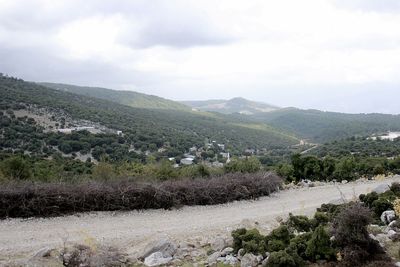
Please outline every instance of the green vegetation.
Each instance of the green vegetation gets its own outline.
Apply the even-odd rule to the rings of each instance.
[[[294,154],[291,159],[291,163],[281,163],[276,168],[277,173],[283,177],[285,177],[288,182],[297,182],[306,179],[313,181],[329,181],[333,180],[340,181],[345,180],[349,181],[363,177],[371,177],[377,175],[392,173],[396,174],[400,174],[400,158],[391,159],[374,157],[363,157],[358,155],[350,156],[334,157],[328,156],[321,158],[315,156],[307,155],[303,156],[299,154]]]
[[[292,108],[287,108],[265,113],[258,113],[250,116],[254,121],[266,123],[272,126],[285,131],[290,132],[301,138],[316,142],[321,143],[357,136],[367,136],[378,133],[383,133],[389,131],[400,130],[400,115],[372,114],[349,114],[330,112],[324,112],[316,110],[304,110]]]
[[[261,112],[267,112],[278,109],[278,107],[268,104],[260,102],[250,101],[243,98],[238,97],[228,100],[217,100],[195,101],[183,101],[182,103],[192,107],[198,110],[214,112],[217,112],[225,114],[240,113],[247,114],[251,114]]]
[[[86,96],[91,97],[98,98],[137,108],[152,109],[181,110],[179,111],[190,111],[189,107],[181,103],[159,97],[157,96],[149,95],[131,91],[122,91],[103,88],[94,87],[78,86],[66,84],[54,83],[41,83],[39,84],[53,89],[58,90]]]
[[[245,148],[264,148],[285,147],[297,143],[296,138],[280,133],[276,130],[272,131],[267,128],[257,129],[235,125],[235,119],[227,120],[223,117],[172,110],[138,109],[97,98],[89,97],[51,89],[37,84],[25,82],[21,80],[2,76],[0,80],[0,110],[14,109],[21,105],[35,105],[53,110],[58,110],[66,113],[73,118],[86,120],[103,125],[111,129],[123,131],[125,137],[138,148],[149,149],[153,148],[170,147],[170,150],[181,154],[193,146],[202,146],[206,138],[226,145],[233,154],[240,154]]]
[[[368,208],[359,203],[351,203],[340,205],[322,205],[312,219],[308,219],[307,217],[290,215],[288,220],[282,223],[268,235],[264,236],[257,229],[238,229],[232,232],[232,236],[234,241],[234,249],[236,252],[251,253],[264,256],[269,255],[266,265],[268,267],[305,266],[316,264],[315,266],[365,266],[365,264],[372,264],[368,266],[376,266],[373,264],[387,264],[383,266],[390,266],[392,261],[385,253],[377,241],[371,239],[367,231],[368,224],[372,222],[371,212]]]
[[[379,194],[375,192],[372,192],[368,194],[361,194],[359,197],[360,201],[362,202],[373,211],[374,217],[378,222],[382,213],[387,210],[393,210],[394,208],[393,202],[397,199],[400,198],[400,189],[399,191],[400,185],[397,183],[393,183],[389,190],[383,193]]]
[[[335,157],[339,157],[355,155],[361,157],[396,157],[400,155],[400,138],[394,139],[393,141],[389,140],[376,139],[376,140],[366,137],[352,137],[347,139],[333,141],[322,145],[311,151],[310,150],[310,154],[319,156],[320,157],[330,156]]]

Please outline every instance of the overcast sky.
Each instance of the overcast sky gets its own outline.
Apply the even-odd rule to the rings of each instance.
[[[229,98],[240,96],[281,106],[291,106],[348,112],[373,112],[400,113],[400,0],[217,0],[163,0],[115,0],[111,1],[91,0],[0,0],[0,72],[32,81],[50,81],[127,90],[133,90],[177,100],[195,100]]]

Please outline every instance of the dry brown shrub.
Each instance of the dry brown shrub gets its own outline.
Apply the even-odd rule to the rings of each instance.
[[[95,181],[84,182],[80,184],[50,183],[35,184],[37,183],[16,183],[3,184],[0,188],[0,218],[14,217],[55,216],[79,212],[98,211],[133,210],[142,209],[167,209],[184,205],[211,205],[246,199],[255,199],[259,197],[268,195],[277,190],[282,185],[282,179],[273,173],[260,172],[253,174],[236,173],[204,179],[188,179],[168,181],[157,183],[141,183],[125,180],[101,182]]]

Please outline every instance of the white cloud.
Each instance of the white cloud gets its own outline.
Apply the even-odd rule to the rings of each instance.
[[[271,99],[284,106],[285,97],[288,105],[317,106],[318,101],[325,101],[326,106],[331,106],[325,96],[341,94],[345,88],[359,92],[360,88],[381,84],[381,91],[393,90],[392,86],[400,85],[400,26],[400,5],[397,0],[307,0],[303,1],[291,0],[260,0],[242,1],[236,0],[204,1],[186,0],[124,1],[70,0],[6,1],[0,0],[0,49],[9,51],[0,63],[1,71],[36,80],[50,80],[61,79],[60,82],[80,83],[139,90],[175,99],[215,98],[241,96],[267,101]],[[52,65],[51,70],[45,68],[34,70],[27,67],[43,63]],[[73,68],[78,66],[85,76],[76,77]],[[308,101],[306,97],[296,97],[289,99],[294,93],[298,95],[312,97],[316,101]],[[355,100],[354,111],[365,111]],[[101,77],[106,70],[108,77]]]

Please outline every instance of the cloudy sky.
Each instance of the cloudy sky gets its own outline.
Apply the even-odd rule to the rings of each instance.
[[[277,105],[349,112],[373,112],[400,113],[400,0],[392,0],[195,0],[116,0],[110,1],[88,0],[0,0],[0,72],[32,81],[50,81],[127,90],[133,90],[177,100],[197,100],[215,98],[228,98],[240,96]]]

